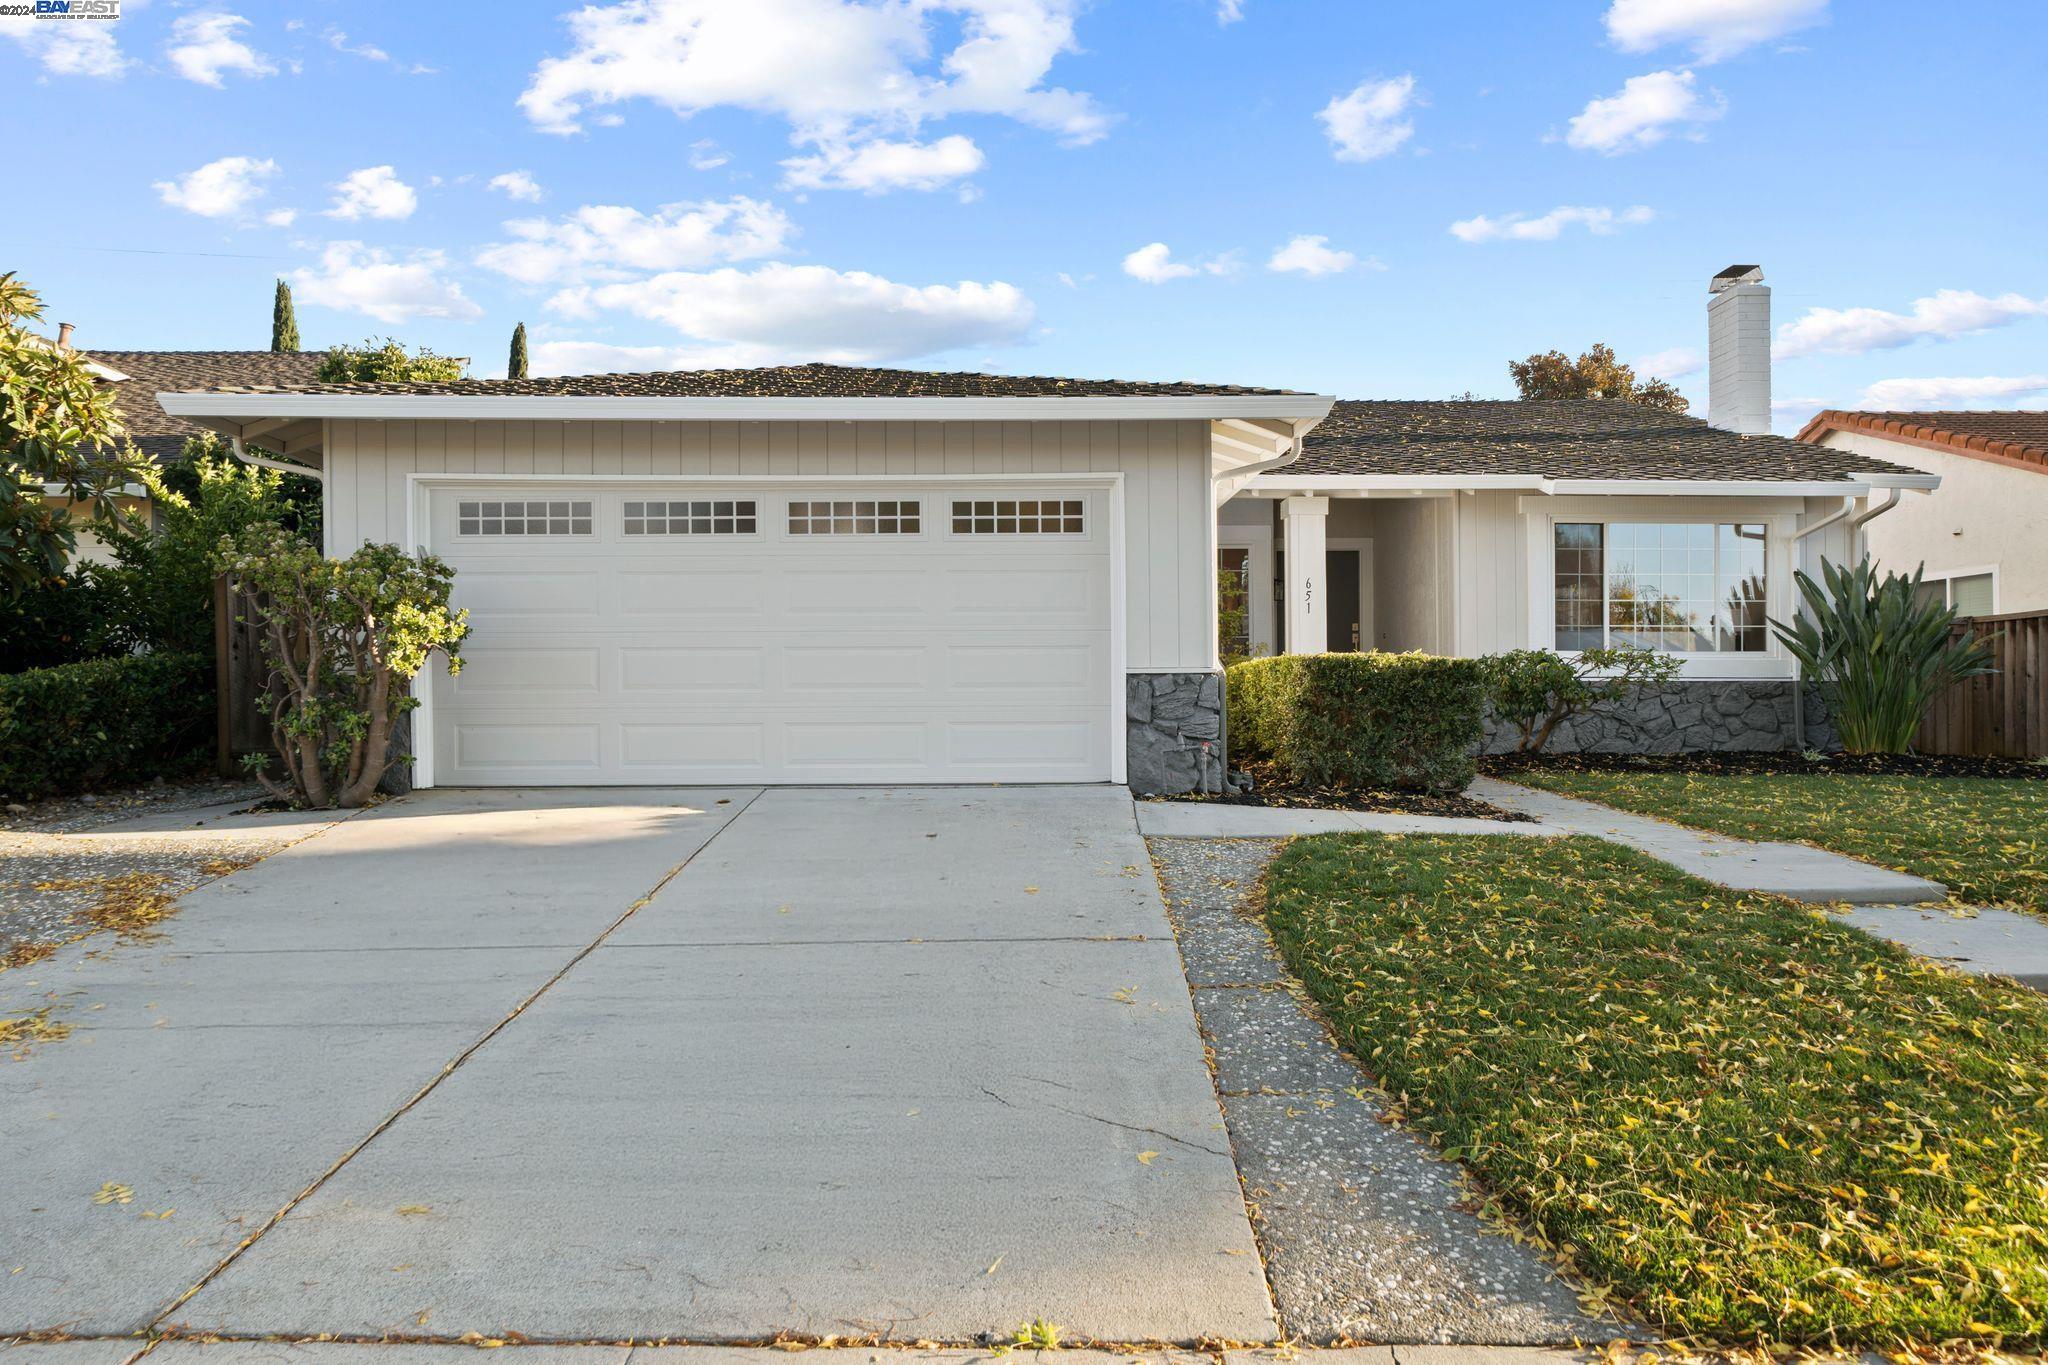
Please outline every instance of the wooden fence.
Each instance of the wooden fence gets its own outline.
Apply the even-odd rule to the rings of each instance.
[[[2048,611],[1977,617],[1958,622],[1957,633],[1989,640],[1999,672],[1959,683],[1936,700],[1917,734],[1914,747],[1921,753],[1995,757],[2048,758]]]
[[[267,689],[268,671],[262,655],[258,629],[246,619],[252,616],[247,598],[233,592],[225,575],[216,578],[214,591],[217,717],[216,766],[222,776],[240,776],[242,756],[253,753],[268,754],[271,750],[270,722],[256,699]]]

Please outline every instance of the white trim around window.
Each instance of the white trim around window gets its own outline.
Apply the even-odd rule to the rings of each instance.
[[[2000,568],[1996,564],[1924,572],[1922,580],[1923,586],[1942,584],[1945,605],[1955,606],[1955,582],[1962,580],[1988,577],[1990,581],[1991,603],[1986,615],[1997,615],[2000,611]]]
[[[1604,525],[1645,523],[1718,525],[1733,522],[1762,523],[1765,527],[1765,617],[1788,620],[1793,610],[1793,537],[1798,515],[1782,511],[1765,512],[1755,508],[1732,512],[1725,504],[1682,509],[1615,500],[1609,507],[1561,498],[1559,506],[1535,508],[1525,499],[1522,513],[1528,562],[1528,637],[1533,648],[1556,649],[1555,594],[1555,528],[1558,523],[1596,522]],[[1790,679],[1797,675],[1797,666],[1767,626],[1765,651],[1758,653],[1727,652],[1677,653],[1681,679]]]
[[[1247,551],[1250,644],[1255,655],[1270,655],[1276,652],[1274,581],[1275,542],[1272,526],[1218,523],[1217,549],[1242,549]]]

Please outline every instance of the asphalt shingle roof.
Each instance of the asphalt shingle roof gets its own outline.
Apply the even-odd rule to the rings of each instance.
[[[128,377],[114,387],[116,404],[129,437],[139,449],[161,462],[176,461],[187,438],[203,434],[204,428],[165,413],[154,397],[157,393],[252,386],[312,384],[325,352],[215,351],[128,351],[92,350],[84,353],[88,358]]]
[[[815,364],[758,368],[565,376],[523,379],[467,379],[435,383],[317,384],[310,379],[229,380],[192,387],[231,392],[406,394],[466,396],[661,397],[885,397],[889,398],[1274,396],[1295,391],[1193,383],[1108,380],[970,373],[951,373]]]
[[[1771,435],[1743,436],[1714,427],[1700,419],[1619,400],[1552,400],[1340,401],[1306,440],[1303,457],[1282,475],[1531,475],[1559,479],[1835,481],[1866,472],[1914,472],[1880,460]]]

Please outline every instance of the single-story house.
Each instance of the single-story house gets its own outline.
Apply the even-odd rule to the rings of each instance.
[[[324,352],[216,351],[94,351],[80,353],[97,380],[112,389],[127,441],[165,467],[179,462],[187,439],[207,433],[203,427],[165,412],[155,397],[159,392],[227,386],[310,383],[314,380]],[[128,484],[115,501],[123,515],[148,523],[153,512],[147,490],[139,484]],[[103,563],[111,557],[100,538],[89,530],[78,535],[76,559]],[[51,486],[45,493],[52,506],[69,506],[60,486]],[[71,346],[71,331],[67,326],[54,344]]]
[[[1607,403],[1358,404],[1276,389],[806,366],[767,369],[373,385],[284,384],[161,394],[165,411],[224,433],[250,458],[321,478],[329,553],[389,540],[446,558],[475,629],[460,676],[422,675],[413,737],[416,785],[1110,781],[1156,791],[1218,781],[1223,758],[1218,623],[1219,567],[1239,571],[1252,592],[1257,646],[1323,650],[1365,644],[1456,653],[1634,638],[1682,653],[1695,683],[1792,691],[1793,666],[1763,627],[1762,614],[1789,614],[1792,567],[1847,554],[1874,492],[1933,486],[1933,476],[1840,452]]]
[[[1869,529],[1869,549],[1880,563],[1905,573],[1924,564],[1928,589],[1964,614],[1974,616],[2048,610],[2048,452],[2048,411],[1852,411],[1828,410],[1811,419],[1798,438],[1837,451],[1881,459],[1941,476],[1941,490],[1936,496],[1914,500]]]

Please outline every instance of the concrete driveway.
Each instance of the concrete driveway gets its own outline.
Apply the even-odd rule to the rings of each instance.
[[[223,1334],[757,1341],[782,1332],[969,1341],[1040,1315],[1102,1341],[1264,1340],[1275,1335],[1270,1303],[1175,946],[1125,792],[1079,788],[426,793],[344,823],[190,896],[158,942],[79,948],[0,978],[0,1016],[43,1007],[73,1032],[0,1066],[0,1331],[122,1335],[164,1328]]]

